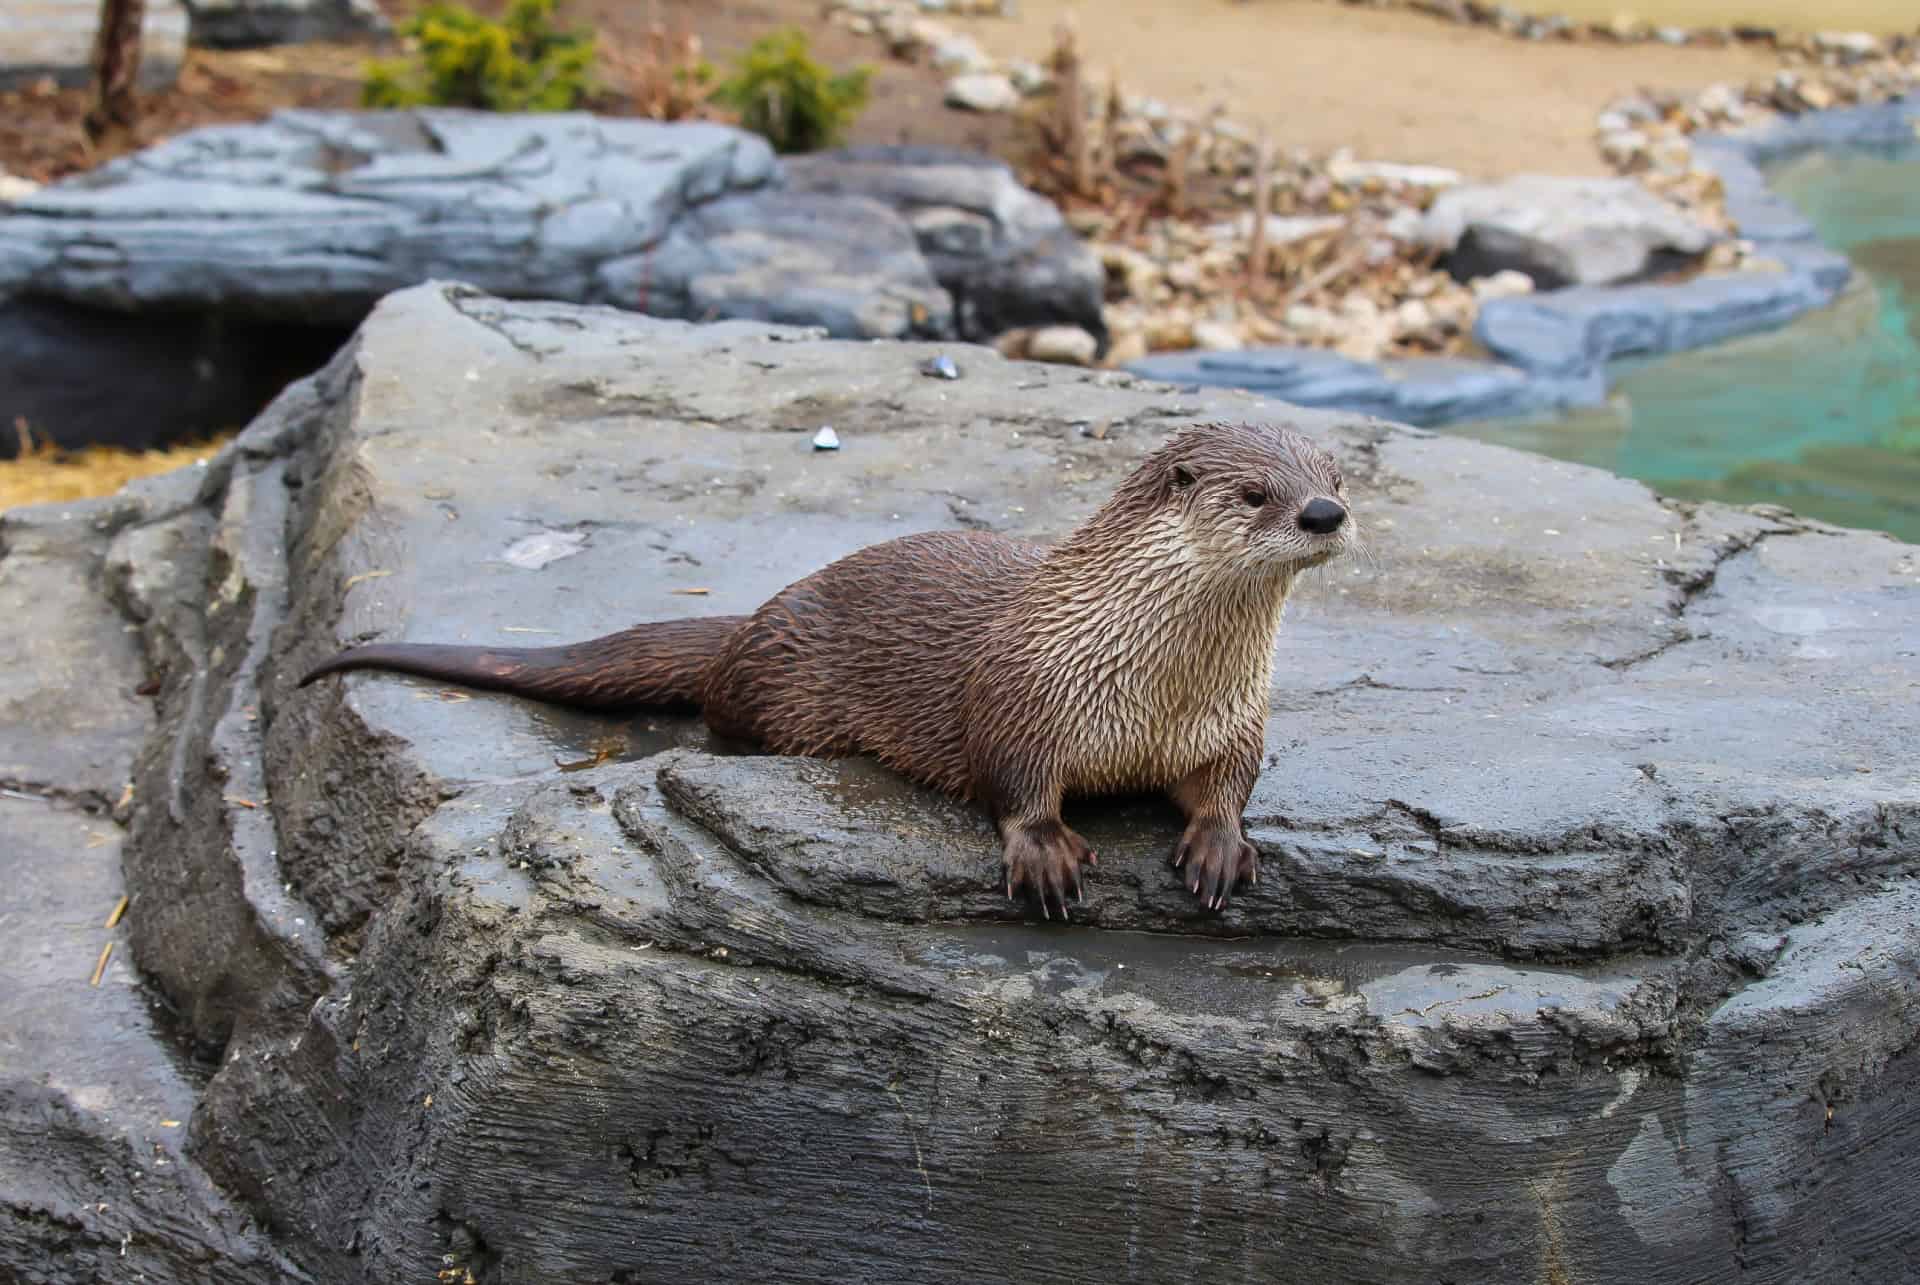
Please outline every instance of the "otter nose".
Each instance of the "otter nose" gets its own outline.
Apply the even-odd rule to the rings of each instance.
[[[1329,534],[1340,528],[1347,516],[1346,508],[1336,502],[1325,498],[1314,498],[1301,509],[1298,521],[1301,528],[1312,534]]]

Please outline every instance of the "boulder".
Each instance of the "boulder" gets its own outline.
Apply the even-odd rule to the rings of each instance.
[[[138,691],[148,680],[146,657],[110,566],[114,542],[136,530],[152,561],[145,573],[164,573],[166,532],[194,535],[178,545],[205,547],[198,501],[207,472],[193,470],[131,488],[119,497],[61,508],[11,510],[0,521],[0,619],[5,621],[8,661],[0,686],[0,831],[6,835],[7,881],[0,905],[8,946],[0,955],[0,1278],[25,1285],[133,1279],[233,1283],[288,1279],[294,1270],[253,1217],[214,1184],[188,1151],[189,1126],[207,1067],[192,1065],[160,1022],[128,949],[131,922],[165,907],[121,907],[128,807],[137,756],[153,748],[154,709]]]
[[[60,347],[59,358],[10,395],[61,442],[126,441],[152,433],[151,405],[74,373],[121,361],[130,338],[142,382],[184,388],[158,419],[193,418],[252,368],[240,361],[162,369],[165,359],[207,328],[230,334],[236,319],[331,327],[329,352],[382,294],[435,277],[458,278],[510,296],[612,304],[680,319],[749,318],[822,327],[841,338],[990,337],[1008,329],[1057,323],[1082,326],[1104,346],[1101,266],[1048,202],[1020,185],[1006,166],[956,151],[874,147],[793,159],[783,168],[760,137],[724,126],[559,114],[518,115],[425,110],[375,113],[284,111],[261,123],[198,129],[59,184],[20,193],[0,220],[0,327],[27,316],[5,300],[94,313],[28,339],[16,355]]]
[[[1096,336],[1103,353],[1109,337],[1102,310],[1106,275],[1096,252],[1068,229],[1056,205],[1021,185],[1004,162],[960,149],[917,145],[868,145],[785,159],[787,185],[794,190],[869,197],[891,206],[907,218],[940,283],[952,294],[960,336],[982,341],[1009,330],[1056,324],[1077,326]]]
[[[0,92],[23,88],[49,77],[63,87],[85,86],[91,82],[91,51],[100,13],[99,0],[9,0],[0,10]],[[173,86],[185,54],[189,27],[188,12],[178,0],[147,0],[142,30],[141,59],[137,85],[144,92],[157,92]]]
[[[340,41],[388,33],[392,27],[375,0],[184,0],[191,17],[190,38],[194,45],[222,48],[245,48],[316,41]]]
[[[356,323],[382,294],[433,276],[458,276],[507,294],[578,300],[595,298],[596,271],[604,261],[656,246],[685,211],[727,194],[759,188],[777,175],[771,148],[759,137],[718,125],[665,123],[573,113],[514,115],[439,109],[392,112],[281,111],[263,122],[193,130],[26,197],[0,223],[0,294],[29,294],[128,312],[191,308],[266,319]]]
[[[388,1282],[432,1269],[487,1280],[848,1279],[1169,1279],[1749,1281],[1904,1277],[1920,1249],[1920,1072],[1908,1052],[1919,1013],[1920,759],[1896,696],[1917,682],[1915,549],[1782,513],[1673,503],[1597,471],[1363,419],[966,351],[959,382],[921,374],[936,345],[846,343],[740,320],[702,327],[433,283],[387,298],[333,364],[290,390],[165,509],[78,507],[8,519],[89,543],[95,574],[69,577],[70,616],[158,678],[152,709],[89,722],[143,740],[139,753],[81,777],[108,785],[132,762],[124,856],[136,958],[213,1072],[193,1107],[184,1157],[311,1279]],[[1153,799],[1082,803],[1068,814],[1104,858],[1073,924],[1038,924],[996,891],[997,843],[983,813],[906,786],[871,762],[741,755],[682,718],[597,718],[384,674],[292,685],[344,639],[561,641],[670,615],[738,613],[839,554],[907,530],[971,527],[1045,538],[1067,530],[1176,424],[1224,416],[1278,417],[1321,439],[1342,462],[1374,557],[1327,569],[1300,594],[1279,639],[1266,766],[1247,814],[1265,877],[1220,917],[1197,911],[1164,866],[1177,821]],[[67,1224],[15,1219],[5,1262],[71,1237]],[[45,682],[95,694],[99,664]],[[0,578],[32,547],[9,525]],[[508,557],[543,532],[562,558]],[[16,1205],[53,1207],[36,1170]],[[830,422],[842,449],[810,448]]]
[[[1706,252],[1716,233],[1629,178],[1521,176],[1498,183],[1463,185],[1443,190],[1426,213],[1419,235],[1422,242],[1446,255],[1448,269],[1462,281],[1508,269],[1523,271],[1543,288],[1614,283],[1642,277]]]
[[[746,319],[819,326],[840,337],[891,339],[951,335],[954,325],[952,300],[935,279],[908,226],[886,206],[866,198],[773,189],[713,201],[679,220],[665,239],[644,253],[609,260],[599,267],[596,283],[600,297],[655,315],[693,320]]]

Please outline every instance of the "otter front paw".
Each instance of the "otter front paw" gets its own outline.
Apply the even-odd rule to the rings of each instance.
[[[1021,888],[1030,888],[1039,899],[1044,917],[1051,918],[1051,905],[1057,905],[1066,919],[1068,894],[1083,902],[1081,865],[1097,865],[1097,855],[1080,836],[1060,821],[1052,820],[1018,826],[1007,831],[1003,853],[1006,890],[1010,901]]]
[[[1175,850],[1171,864],[1182,871],[1183,882],[1207,909],[1218,910],[1225,906],[1231,892],[1243,878],[1257,885],[1258,875],[1257,851],[1243,836],[1237,821],[1202,818],[1190,823]]]

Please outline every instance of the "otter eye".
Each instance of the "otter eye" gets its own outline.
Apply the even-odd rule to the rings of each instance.
[[[1247,505],[1253,508],[1260,508],[1266,503],[1267,499],[1266,493],[1256,488],[1249,488],[1243,492],[1243,499]]]
[[[1184,488],[1192,485],[1195,479],[1193,473],[1184,466],[1176,466],[1173,472],[1173,485],[1178,488]]]

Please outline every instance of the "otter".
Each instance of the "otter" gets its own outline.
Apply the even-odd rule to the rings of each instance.
[[[1053,547],[990,533],[946,531],[909,535],[857,551],[790,585],[752,614],[652,622],[579,644],[523,649],[380,643],[348,649],[304,675],[301,687],[339,671],[382,668],[594,711],[699,708],[712,732],[784,754],[827,757],[866,753],[909,779],[986,807],[1002,839],[1005,894],[1032,893],[1046,918],[1083,896],[1082,867],[1098,865],[1096,852],[1061,819],[1063,796],[1165,790],[1188,820],[1171,858],[1189,892],[1217,912],[1244,881],[1257,882],[1257,854],[1242,832],[1242,815],[1262,762],[1275,636],[1297,575],[1349,549],[1356,538],[1341,474],[1331,455],[1303,435],[1277,425],[1211,422],[1184,428],[1142,461],[1099,509]]]

